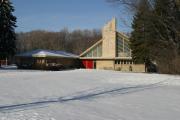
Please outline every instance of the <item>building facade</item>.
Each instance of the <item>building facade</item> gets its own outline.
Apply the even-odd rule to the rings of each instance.
[[[91,69],[104,69],[113,70],[124,71],[141,72],[145,72],[145,65],[143,64],[134,64],[133,60],[132,59],[132,52],[129,45],[130,45],[130,42],[128,36],[120,32],[117,32],[116,26],[116,20],[115,18],[106,24],[102,30],[102,39],[100,40],[80,55],[80,58],[84,67],[84,68]]]
[[[20,54],[16,55],[15,57],[16,61],[16,65],[21,69],[35,69],[52,70],[56,70],[67,69],[78,68],[80,65],[79,56],[75,55],[71,53],[69,53],[62,51],[47,50],[37,49],[39,50],[35,50]]]

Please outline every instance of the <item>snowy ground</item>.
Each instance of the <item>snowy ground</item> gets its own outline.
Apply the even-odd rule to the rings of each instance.
[[[155,74],[131,73],[124,73],[112,71],[79,70],[52,72],[43,71],[0,70],[0,120],[180,120],[180,76],[161,75]]]

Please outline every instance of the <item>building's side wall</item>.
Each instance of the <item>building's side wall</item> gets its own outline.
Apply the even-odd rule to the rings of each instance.
[[[117,65],[116,63],[115,68],[115,70],[119,71],[130,72],[130,71],[135,72],[145,72],[145,65],[143,64],[119,64]]]
[[[97,60],[96,63],[96,68],[99,69],[113,70],[114,70],[114,60]]]
[[[115,64],[114,60],[96,60],[96,69],[99,69],[112,70],[127,72],[145,72],[145,65],[143,64]]]
[[[58,66],[61,66],[62,64],[63,68],[79,68],[80,64],[80,60],[79,59],[63,58],[32,58],[20,57],[16,57],[16,63],[18,67],[18,68],[31,69],[48,69],[52,68],[53,63],[54,64]]]
[[[36,68],[39,69],[39,68],[46,69],[51,69],[52,64],[56,64],[54,65],[61,67],[59,66],[63,66],[60,68],[64,69],[66,68],[68,69],[73,68],[77,68],[79,66],[78,63],[79,60],[75,59],[67,58],[44,58],[42,59],[37,59],[36,64]]]
[[[146,72],[145,65],[146,64],[134,64],[133,67],[134,65],[134,70],[132,71],[137,72]]]
[[[114,19],[108,23],[103,29],[102,31],[103,39],[102,53],[102,57],[115,57],[116,55],[116,44],[115,46],[116,42],[116,20]]]

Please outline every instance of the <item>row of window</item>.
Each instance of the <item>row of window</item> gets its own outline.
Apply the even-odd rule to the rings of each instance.
[[[118,57],[131,57],[131,50],[128,42],[121,37],[122,36],[117,36],[117,41],[116,45],[117,43],[116,50],[117,48],[116,55]]]
[[[102,44],[100,44],[94,48],[85,55],[85,57],[102,57]]]
[[[131,57],[131,50],[129,44],[129,42],[122,37],[118,35],[117,34],[116,47],[116,57]],[[102,57],[102,44],[100,44],[98,45],[91,50],[85,55],[82,57]]]
[[[134,64],[132,60],[117,60],[116,59],[115,64]]]

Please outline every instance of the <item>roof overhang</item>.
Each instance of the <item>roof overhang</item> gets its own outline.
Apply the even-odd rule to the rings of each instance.
[[[24,53],[19,54],[14,57],[29,58],[66,58],[77,59],[80,57],[71,53],[69,53],[62,51],[47,50],[43,50],[39,49],[40,50],[36,50]]]
[[[132,60],[132,57],[108,57],[110,58],[106,57],[80,57],[81,60]]]
[[[71,57],[57,56],[47,56],[43,55],[35,56],[20,56],[17,55],[14,57],[19,58],[59,58],[72,59],[79,59],[79,57]]]

